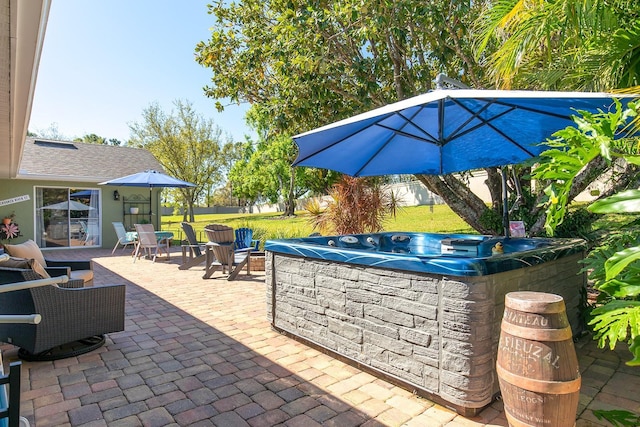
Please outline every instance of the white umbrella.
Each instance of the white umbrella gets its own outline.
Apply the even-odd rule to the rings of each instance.
[[[38,209],[57,210],[61,210],[84,211],[96,209],[79,202],[71,200],[72,201],[65,201],[45,206]]]

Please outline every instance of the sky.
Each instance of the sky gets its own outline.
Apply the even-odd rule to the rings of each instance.
[[[243,141],[245,135],[256,136],[243,120],[249,105],[231,105],[219,114],[215,107],[215,100],[205,97],[202,88],[210,83],[211,71],[196,63],[194,51],[197,42],[209,40],[214,19],[207,12],[206,4],[212,0],[119,0],[98,1],[76,0],[53,0],[51,6],[39,68],[29,127],[30,131],[41,134],[53,127],[62,135],[70,139],[92,133],[108,139],[115,138],[124,142],[130,138],[129,124],[142,123],[142,111],[156,101],[166,114],[174,110],[174,100],[190,101],[198,115],[211,120],[236,141]]]

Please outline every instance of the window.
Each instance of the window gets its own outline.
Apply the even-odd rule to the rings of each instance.
[[[89,246],[101,246],[100,201],[100,190],[81,188],[60,188],[36,187],[36,241],[41,248],[58,247]]]

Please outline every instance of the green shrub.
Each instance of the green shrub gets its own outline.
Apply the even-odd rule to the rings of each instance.
[[[308,210],[311,215],[311,221],[314,230],[327,234],[356,234],[383,231],[385,219],[389,217],[395,218],[399,207],[399,201],[392,192],[383,190],[380,178],[356,178],[344,175],[333,187],[330,192],[331,199],[326,209],[321,210],[318,201],[308,203]]]

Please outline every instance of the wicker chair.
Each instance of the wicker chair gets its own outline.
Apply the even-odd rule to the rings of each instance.
[[[35,259],[41,265],[46,268],[50,276],[55,276],[66,275],[72,279],[83,279],[86,285],[91,285],[93,278],[93,274],[92,261],[88,260],[56,260],[46,259],[41,250],[33,240],[28,240],[20,244],[12,245],[5,244],[5,252],[15,257],[27,259]]]
[[[20,347],[19,356],[27,360],[52,360],[79,355],[100,347],[104,342],[104,334],[124,330],[125,308],[125,285],[109,285],[84,288],[81,280],[74,280],[64,284],[43,286],[3,293],[0,299],[0,315],[22,315],[41,314],[42,320],[37,324],[0,324],[0,341],[8,342]],[[41,279],[33,270],[27,269],[0,267],[0,286]]]

